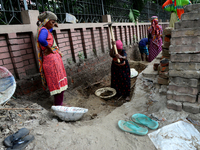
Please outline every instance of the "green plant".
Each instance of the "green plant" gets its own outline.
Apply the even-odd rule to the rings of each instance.
[[[79,52],[78,55],[80,61],[84,61],[85,57],[83,53],[84,52]]]
[[[97,53],[95,49],[93,49],[94,54],[97,56]]]
[[[71,65],[73,62],[72,58],[67,58],[67,62]]]
[[[140,16],[140,12],[138,10],[134,9],[130,9],[129,16],[130,21],[136,24],[137,22],[138,17]]]

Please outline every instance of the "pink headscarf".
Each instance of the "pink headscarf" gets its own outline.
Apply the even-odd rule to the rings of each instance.
[[[117,39],[116,44],[117,49],[121,49],[119,50],[123,49],[123,42],[122,44],[121,40],[118,40]]]

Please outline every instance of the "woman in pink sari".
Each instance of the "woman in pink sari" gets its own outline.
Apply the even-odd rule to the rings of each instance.
[[[150,62],[156,58],[156,57],[162,50],[162,33],[163,31],[161,26],[159,25],[158,24],[158,17],[156,16],[152,16],[151,19],[151,25],[148,30],[148,40],[150,41],[149,48],[149,57],[148,61]]]

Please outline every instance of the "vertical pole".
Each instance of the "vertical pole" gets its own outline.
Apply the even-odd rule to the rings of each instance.
[[[138,23],[138,19],[136,20],[137,24],[137,38],[138,36],[137,40],[139,43],[140,39],[140,36],[139,29],[140,31]]]
[[[23,0],[24,4],[25,10],[28,10],[28,8],[26,0]]]
[[[103,0],[101,0],[102,4],[102,8],[103,16],[105,14],[104,11],[104,7]]]

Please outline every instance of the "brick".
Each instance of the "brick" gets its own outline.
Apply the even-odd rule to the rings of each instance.
[[[18,39],[12,39],[10,40],[9,41],[9,42],[11,45],[16,44],[18,44]]]
[[[163,49],[162,52],[162,56],[166,57],[170,57],[169,50],[167,49]]]
[[[12,39],[15,38],[13,39],[17,38],[17,34],[15,33],[9,33],[8,36],[9,39]]]
[[[163,44],[163,46],[161,47],[168,49],[170,45],[170,42],[168,42],[164,41]]]
[[[26,60],[34,58],[34,55],[32,54],[28,54],[23,56],[22,55],[23,60]]]
[[[23,61],[22,58],[23,57],[15,57],[11,59],[15,62],[15,63]]]
[[[18,68],[20,68],[24,66],[24,63],[22,62],[18,63],[15,63],[15,67]]]
[[[21,49],[27,49],[32,47],[32,45],[30,44],[20,44],[19,47]]]
[[[183,105],[183,110],[187,112],[189,112],[195,114],[199,113],[199,105],[196,103],[193,104],[191,103],[184,102]]]
[[[0,46],[7,46],[7,42],[5,40],[1,40],[3,41],[0,41]]]
[[[170,92],[174,91],[172,92],[182,93],[194,95],[196,96],[198,92],[198,88],[194,88],[185,86],[186,87],[182,86],[169,85],[168,87],[168,91],[172,91]]]
[[[12,53],[12,57],[21,56],[21,54],[22,56],[21,51],[16,51]]]
[[[24,41],[24,43],[31,43],[31,39],[29,38],[25,38]]]
[[[2,59],[6,58],[10,58],[10,54],[8,53],[0,53],[0,58]]]
[[[5,35],[0,35],[0,40],[5,40],[5,38],[6,40]]]
[[[184,94],[186,95],[176,94],[175,92],[167,91],[167,99],[170,100],[170,99],[181,102],[186,102],[195,103],[196,101],[196,96],[192,95],[188,95]]]
[[[159,73],[159,77],[166,79],[170,78],[169,77],[169,74],[167,70],[167,72],[163,72],[159,71],[158,75]]]
[[[12,63],[11,58],[7,58],[9,59],[3,59],[3,63],[4,65],[7,64],[11,64]]]
[[[14,51],[20,50],[19,45],[11,45],[11,50]]]
[[[164,79],[164,78],[159,77],[158,76],[157,81],[158,84],[167,85],[169,84],[169,80],[168,79]]]
[[[0,47],[0,52],[8,52],[8,47]]]
[[[62,34],[57,34],[57,38],[60,39],[60,38],[64,38],[64,35]]]
[[[2,65],[4,66],[4,67],[8,69],[8,70],[13,69],[13,65],[11,64]]]
[[[196,79],[200,78],[200,71],[191,70],[185,71],[187,70],[181,71],[173,70],[169,70],[169,76],[172,77],[179,77],[188,78],[192,78]]]
[[[168,109],[172,109],[176,111],[181,111],[182,109],[182,103],[181,102],[177,102],[173,100],[168,100],[167,103],[167,107]]]
[[[26,50],[27,55],[28,54],[33,53],[33,49],[31,48],[27,49]]]
[[[0,60],[0,65],[3,65],[3,60]]]

